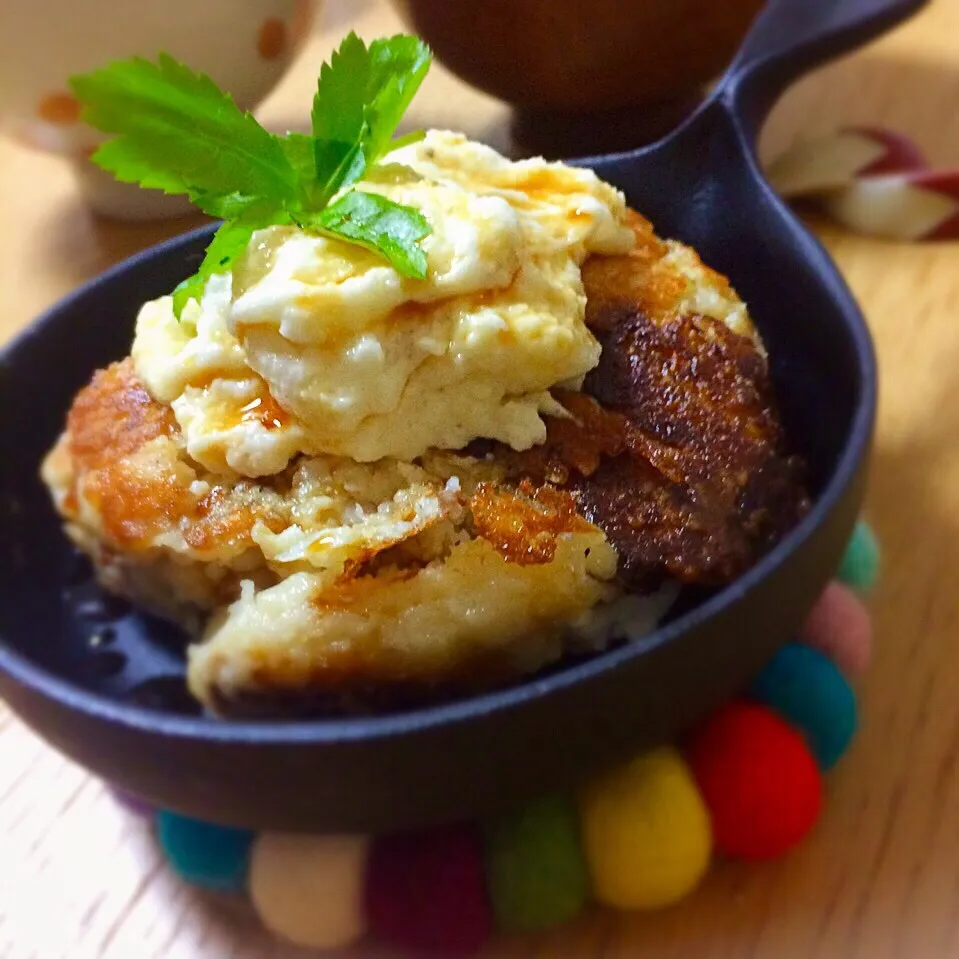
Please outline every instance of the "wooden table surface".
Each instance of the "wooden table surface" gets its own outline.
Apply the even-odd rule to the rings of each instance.
[[[846,760],[829,776],[826,815],[812,839],[783,862],[759,867],[717,866],[696,894],[671,911],[622,917],[598,910],[551,936],[495,943],[487,955],[518,957],[799,957],[959,957],[959,554],[959,244],[909,245],[872,241],[820,226],[820,232],[863,305],[877,341],[882,371],[882,400],[867,511],[885,547],[885,575],[873,602],[879,639],[875,666],[861,687],[862,731]],[[101,785],[43,745],[0,704],[0,956],[51,959],[193,959],[200,956],[292,959],[302,953],[271,943],[246,916],[200,899],[168,875],[143,824],[114,804]],[[919,18],[881,42],[804,80],[781,102],[764,133],[764,150],[775,151],[797,138],[847,123],[886,124],[913,135],[937,163],[959,164],[959,0],[936,0]],[[0,141],[0,340],[5,340],[61,294],[125,256],[193,224],[122,225],[97,220],[80,203],[68,172],[60,162]],[[330,0],[306,55],[264,106],[261,115],[277,127],[302,123],[320,58],[351,25],[366,35],[383,34],[399,26],[388,8],[372,0]],[[434,68],[412,113],[418,125],[458,127],[501,148],[509,146],[505,109]],[[365,947],[355,955],[386,955]]]

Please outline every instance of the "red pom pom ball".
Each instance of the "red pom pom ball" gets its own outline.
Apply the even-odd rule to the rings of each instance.
[[[765,860],[781,856],[798,843],[813,827],[822,809],[822,781],[819,769],[802,736],[766,707],[738,701],[719,710],[693,734],[687,748],[687,758],[711,815],[715,847],[728,857],[746,860]]]
[[[375,840],[367,871],[365,905],[371,931],[385,941],[417,955],[468,956],[479,950],[491,934],[493,926],[492,912],[486,889],[481,838],[476,831],[462,826],[381,837]]]

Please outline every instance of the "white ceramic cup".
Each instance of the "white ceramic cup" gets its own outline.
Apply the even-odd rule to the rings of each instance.
[[[64,155],[72,163],[84,198],[97,212],[120,219],[146,219],[180,214],[188,208],[187,200],[117,182],[90,163],[88,157],[103,137],[79,120],[79,106],[69,91],[68,77],[137,54],[153,59],[162,51],[209,75],[245,109],[253,109],[278,83],[306,38],[319,0],[85,0],[0,0],[0,129],[31,147]]]

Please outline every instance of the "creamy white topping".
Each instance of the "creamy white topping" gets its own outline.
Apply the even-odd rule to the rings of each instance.
[[[592,173],[536,159],[515,163],[457,134],[432,131],[424,140],[394,152],[360,187],[422,210],[433,230],[423,243],[430,269],[424,281],[404,278],[377,256],[361,248],[287,228],[270,228],[255,235],[247,256],[231,276],[213,278],[200,305],[191,303],[178,323],[168,297],[147,305],[139,318],[134,354],[138,372],[156,398],[171,404],[187,439],[190,455],[207,468],[253,476],[278,472],[297,453],[340,455],[365,463],[388,456],[411,460],[431,448],[459,449],[477,437],[493,438],[523,450],[545,439],[542,413],[555,408],[548,391],[558,385],[577,386],[598,361],[600,346],[584,324],[585,298],[579,268],[589,253],[622,253],[633,244],[623,196]]]

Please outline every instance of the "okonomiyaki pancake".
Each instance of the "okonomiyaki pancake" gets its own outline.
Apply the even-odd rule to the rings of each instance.
[[[408,203],[415,192],[434,223],[430,289],[381,278],[379,267],[335,246],[282,228],[264,231],[230,278],[214,277],[178,321],[165,300],[144,306],[131,356],[101,371],[78,396],[42,472],[71,539],[92,558],[104,587],[181,624],[191,636],[187,671],[191,690],[211,711],[224,716],[326,715],[387,710],[468,695],[647,634],[685,585],[719,586],[739,576],[796,523],[808,507],[801,462],[786,449],[761,338],[731,285],[682,244],[656,238],[652,226],[592,174],[541,161],[511,162],[462,138],[433,132],[395,158],[416,176],[395,175],[388,187]],[[332,400],[324,377],[344,390],[365,388]],[[296,294],[276,308],[281,279]],[[401,366],[406,371],[396,390],[385,381]]]

